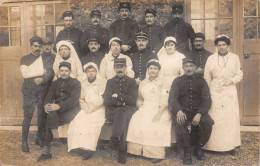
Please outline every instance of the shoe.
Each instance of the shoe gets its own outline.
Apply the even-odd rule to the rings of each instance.
[[[184,150],[183,164],[186,165],[191,165],[192,164],[191,151],[189,150]]]
[[[230,155],[235,156],[236,154],[236,152],[234,148],[233,150],[229,151],[229,153]]]
[[[126,163],[126,152],[120,152],[119,150],[118,161],[119,163],[124,164]]]
[[[118,143],[118,138],[115,137],[111,137],[111,138],[108,144],[107,145],[106,144],[104,148],[109,149],[115,149],[117,147]]]
[[[83,154],[82,159],[83,160],[87,160],[91,158],[93,156],[94,152],[95,151],[87,151]]]
[[[52,155],[50,154],[43,154],[38,158],[37,162],[44,162],[44,161],[52,159]]]
[[[162,159],[158,159],[154,158],[150,160],[152,161],[151,162],[155,164],[156,163],[158,163],[162,161]]]
[[[30,152],[29,147],[27,143],[28,142],[23,142],[22,145],[22,151],[26,153],[29,153]]]
[[[38,137],[35,139],[35,145],[39,145],[40,147],[44,147],[44,144],[43,140]]]
[[[200,148],[195,148],[194,155],[198,160],[205,160],[205,156],[201,148],[199,147]]]
[[[179,144],[175,143],[172,143],[171,146],[171,148],[174,152],[179,153],[180,153],[180,149]]]

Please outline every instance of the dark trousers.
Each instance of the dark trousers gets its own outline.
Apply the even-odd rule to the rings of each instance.
[[[177,123],[177,119],[178,118],[174,117],[174,126],[176,130],[177,137],[177,141],[181,147],[182,147],[187,150],[190,150],[192,146],[199,147],[201,147],[206,144],[209,139],[212,130],[212,126],[214,122],[208,114],[206,114],[201,117],[199,125],[197,126],[192,125],[192,120],[194,116],[187,116],[187,120],[186,120],[185,124],[181,125]]]

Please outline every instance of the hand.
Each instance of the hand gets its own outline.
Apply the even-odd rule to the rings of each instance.
[[[194,117],[192,123],[192,124],[196,126],[199,125],[200,120],[201,116],[200,112],[199,114],[198,112]]]
[[[139,85],[141,82],[141,80],[139,76],[137,79],[135,79],[137,85]]]
[[[224,79],[222,83],[221,84],[221,85],[226,86],[232,85],[233,83],[233,81],[232,80]]]
[[[52,111],[56,111],[60,109],[60,106],[57,104],[50,104],[50,107]]]
[[[128,51],[132,48],[128,45],[122,45],[122,47],[121,47],[124,52]]]
[[[50,104],[46,104],[44,107],[46,113],[50,113],[48,112],[51,111]]]
[[[181,124],[180,125],[185,123],[185,120],[187,120],[186,114],[184,113],[180,110],[177,112],[177,123]]]
[[[113,94],[112,97],[117,98],[118,96],[118,94]]]
[[[35,84],[38,85],[42,83],[43,79],[41,78],[35,78],[34,81]]]
[[[158,113],[153,117],[152,122],[154,123],[159,121],[161,117],[162,114]]]
[[[47,74],[47,71],[44,67],[44,75]]]
[[[195,72],[195,74],[198,74],[203,75],[204,71],[205,70],[200,67],[198,67]]]

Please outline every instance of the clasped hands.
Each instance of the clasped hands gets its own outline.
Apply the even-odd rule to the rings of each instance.
[[[184,114],[180,109],[177,113],[177,123],[181,124],[179,125],[185,124],[185,122],[187,119],[185,112]],[[195,126],[199,125],[200,120],[201,116],[200,112],[199,114],[198,112],[194,117],[192,121],[192,125],[196,125]]]
[[[57,104],[53,104],[55,103],[51,104],[46,104],[44,107],[46,113],[53,112],[51,111],[56,111],[60,109],[60,106]]]

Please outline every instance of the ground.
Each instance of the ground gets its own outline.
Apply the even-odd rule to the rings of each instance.
[[[36,136],[36,132],[30,132],[29,139],[29,146],[31,152],[28,154],[21,152],[21,131],[0,131],[0,139],[1,143],[0,150],[0,166],[5,165],[28,166],[71,166],[75,165],[78,166],[88,165],[91,166],[97,166],[101,165],[105,166],[114,165],[121,165],[116,162],[117,158],[117,152],[114,150],[98,150],[91,159],[87,161],[83,161],[78,155],[74,154],[67,153],[67,149],[66,145],[57,145],[52,148],[53,159],[49,161],[42,163],[37,163],[37,159],[40,155],[42,153],[43,149],[33,143]],[[234,156],[226,152],[225,153],[205,152],[207,159],[204,161],[199,161],[193,156],[193,161],[194,165],[206,165],[204,166],[213,165],[234,165],[236,166],[259,165],[259,133],[255,132],[241,132],[242,140],[242,146],[236,150],[236,155]],[[182,165],[182,155],[175,152],[173,150],[167,149],[167,154],[166,159],[159,163],[154,165],[169,166]],[[127,161],[127,166],[136,166],[140,165],[144,166],[153,165],[149,160],[142,157],[138,157],[128,156]]]

